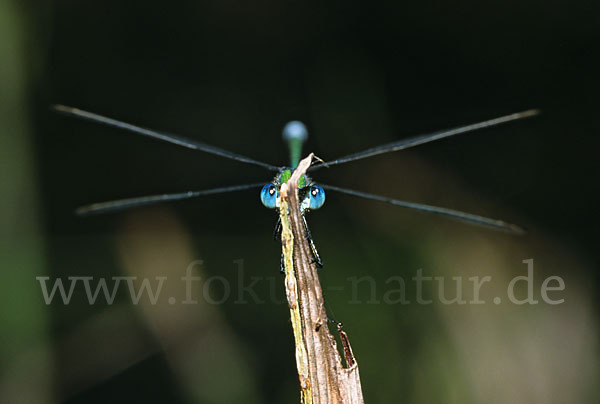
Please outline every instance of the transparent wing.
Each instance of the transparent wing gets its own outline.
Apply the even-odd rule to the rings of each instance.
[[[365,150],[336,159],[337,160],[327,161],[313,166],[308,170],[314,170],[323,167],[333,166],[373,156],[384,153],[402,150],[423,144],[460,134],[474,131],[508,122],[538,115],[540,111],[536,109],[532,109],[481,122],[422,135],[390,143]]]
[[[404,201],[373,194],[353,190],[330,185],[320,184],[325,189],[364,198],[388,203],[393,205],[411,209],[424,212],[431,213],[468,223],[487,227],[496,230],[505,231],[517,234],[524,234],[525,230],[519,226],[502,221],[456,210],[423,204]]]
[[[171,201],[193,198],[201,196],[210,195],[244,190],[263,187],[265,183],[248,184],[215,188],[211,189],[178,193],[153,195],[129,198],[91,204],[80,207],[74,212],[78,215],[83,216],[97,214],[109,213],[127,209]]]
[[[147,129],[90,112],[67,106],[61,105],[53,105],[52,109],[62,114],[67,115],[121,129],[166,142],[185,147],[190,149],[202,151],[234,160],[263,167],[272,171],[277,171],[281,168],[262,162],[206,144],[174,135],[158,131]]]

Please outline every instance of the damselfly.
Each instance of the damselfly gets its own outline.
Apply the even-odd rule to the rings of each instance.
[[[266,163],[193,140],[162,132],[148,129],[75,108],[62,105],[56,105],[52,108],[59,113],[95,122],[184,147],[217,155],[230,159],[262,167],[276,173],[273,179],[265,185],[264,182],[238,185],[178,193],[143,196],[96,203],[80,207],[75,211],[79,215],[86,215],[106,213],[163,202],[186,199],[209,195],[260,188],[260,200],[266,208],[279,209],[280,186],[289,180],[300,159],[302,146],[309,135],[304,124],[298,121],[292,121],[286,124],[283,130],[283,138],[288,144],[290,155],[290,166],[277,166]],[[317,184],[307,175],[303,175],[298,184],[301,201],[301,211],[305,226],[306,234],[311,246],[316,264],[321,267],[322,263],[311,237],[305,217],[307,212],[321,208],[325,201],[325,190],[337,192],[387,203],[397,206],[439,215],[465,222],[511,233],[523,233],[523,229],[519,226],[502,221],[456,210],[400,200],[331,185]],[[460,134],[466,133],[537,115],[540,111],[532,109],[468,125],[426,134],[397,141],[368,149],[329,161],[322,161],[309,167],[309,172],[325,167],[329,167],[389,152],[398,151]],[[275,237],[279,237],[280,225],[278,220],[275,230]]]

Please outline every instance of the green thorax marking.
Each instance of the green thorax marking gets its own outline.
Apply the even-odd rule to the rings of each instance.
[[[291,177],[293,170],[291,169],[284,169],[279,175],[276,179],[275,181],[279,188],[280,187],[282,183],[283,184],[288,182]],[[309,185],[310,184],[310,180],[307,176],[303,174],[300,178],[298,182],[298,188],[303,188]]]

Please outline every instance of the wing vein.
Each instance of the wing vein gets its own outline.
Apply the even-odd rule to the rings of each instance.
[[[435,214],[443,216],[460,221],[468,223],[487,227],[492,229],[504,231],[517,234],[524,234],[525,230],[518,226],[501,220],[489,218],[457,210],[429,205],[417,203],[394,199],[378,195],[330,185],[321,184],[325,189],[363,198],[388,203],[394,205],[423,212]]]
[[[117,200],[95,203],[83,206],[76,209],[75,214],[82,216],[114,212],[132,208],[171,201],[194,198],[196,197],[238,191],[262,187],[265,183],[253,183],[248,184],[229,186],[203,190],[183,192],[181,193],[161,194],[127,198]]]
[[[52,108],[59,113],[102,124],[145,136],[158,140],[195,150],[203,151],[212,154],[249,164],[257,165],[272,171],[279,171],[280,167],[275,166],[216,147],[204,143],[174,135],[141,127],[80,109],[62,105],[53,105]]]
[[[540,113],[536,108],[472,124],[435,132],[421,135],[397,141],[371,148],[330,161],[328,161],[312,166],[310,170],[337,165],[381,154],[389,152],[399,151],[427,143],[464,133],[471,132],[481,129],[494,126],[508,122],[534,116]]]

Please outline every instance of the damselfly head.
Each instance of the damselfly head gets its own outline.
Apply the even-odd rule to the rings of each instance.
[[[313,184],[299,189],[299,194],[301,195],[302,201],[300,208],[302,212],[319,209],[324,205],[325,199],[325,190],[319,185]],[[280,204],[280,187],[274,183],[268,183],[263,186],[260,193],[260,198],[263,205],[268,208],[271,209],[279,208]]]
[[[319,185],[314,184],[309,176],[302,174],[298,181],[298,191],[301,202],[300,207],[302,212],[319,209],[324,205],[325,199],[325,190]],[[287,183],[290,179],[294,170],[289,168],[284,168],[273,180],[271,183],[264,185],[260,193],[260,198],[263,205],[268,208],[273,209],[280,207],[280,189],[282,184]]]

